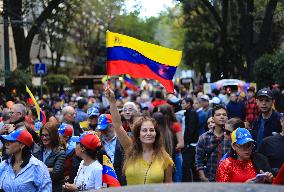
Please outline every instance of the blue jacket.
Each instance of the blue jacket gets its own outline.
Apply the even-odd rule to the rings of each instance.
[[[1,184],[0,188],[8,192],[51,192],[52,190],[52,185],[50,176],[47,168],[44,164],[44,163],[37,159],[33,156],[31,156],[29,163],[23,168],[20,171],[16,176],[13,170],[12,166],[10,162],[11,160],[9,159],[2,162],[1,161],[0,168],[0,184]]]
[[[271,115],[269,119],[266,122],[264,126],[264,130],[263,134],[262,139],[269,136],[272,136],[272,133],[275,132],[279,133],[283,130],[282,129],[280,122],[280,117],[281,117],[280,113],[277,112],[273,110]],[[260,143],[262,141],[257,141],[258,130],[259,130],[261,123],[262,115],[261,115],[253,122],[252,126],[252,130],[251,133],[254,140],[258,142],[256,143]]]

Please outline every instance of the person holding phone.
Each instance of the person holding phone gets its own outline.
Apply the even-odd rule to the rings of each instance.
[[[251,183],[267,183],[265,182],[271,183],[273,178],[272,172],[268,172],[271,170],[266,157],[260,154],[254,154],[253,149],[255,146],[255,142],[252,138],[251,134],[247,129],[243,128],[238,128],[232,132],[231,136],[232,144],[231,143],[232,149],[229,157],[222,161],[218,167],[216,177],[216,182],[233,182],[246,183],[244,182]]]

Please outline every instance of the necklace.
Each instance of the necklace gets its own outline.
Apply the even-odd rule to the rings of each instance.
[[[146,184],[148,173],[153,161],[152,159],[145,173],[144,178],[144,184]]]

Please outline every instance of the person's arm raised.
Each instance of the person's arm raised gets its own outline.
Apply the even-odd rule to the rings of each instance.
[[[112,123],[115,129],[116,134],[118,138],[118,139],[125,151],[132,145],[132,141],[130,137],[127,134],[122,125],[121,118],[121,117],[118,110],[117,111],[115,96],[113,91],[108,87],[107,87],[105,91],[105,95],[109,102],[110,107],[110,111],[112,118]]]

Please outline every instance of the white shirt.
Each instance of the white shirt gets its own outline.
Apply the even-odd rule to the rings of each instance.
[[[88,166],[84,165],[84,160],[82,160],[79,167],[77,174],[74,181],[75,185],[78,187],[79,191],[87,190],[92,189],[100,189],[102,186],[102,172],[103,168],[102,166],[97,160],[92,163],[89,165]]]

